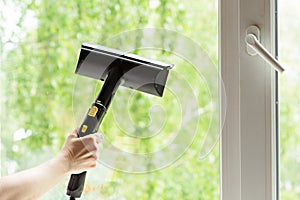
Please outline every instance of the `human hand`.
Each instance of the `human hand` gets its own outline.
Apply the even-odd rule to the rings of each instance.
[[[66,162],[67,172],[72,173],[79,173],[88,169],[93,168],[96,166],[96,162],[98,158],[100,149],[102,148],[102,141],[104,138],[102,134],[97,133],[88,135],[84,137],[78,138],[77,133],[77,129],[67,137],[67,138],[61,150],[60,154],[62,157]]]

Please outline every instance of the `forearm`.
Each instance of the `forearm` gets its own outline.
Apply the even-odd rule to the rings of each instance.
[[[95,167],[100,143],[103,138],[100,134],[95,134],[80,138],[77,137],[77,132],[76,130],[68,136],[60,153],[52,159],[38,166],[16,174],[1,178],[0,181],[0,200],[13,200],[17,199],[28,200],[37,199],[67,175],[71,173],[79,173],[88,169]]]
[[[20,172],[16,174],[4,177],[0,180],[0,196],[2,200],[19,199],[25,199],[23,200],[32,199],[37,199],[52,187],[64,178],[68,173],[68,163],[66,159],[59,153],[57,156],[50,160],[38,166],[28,170]]]

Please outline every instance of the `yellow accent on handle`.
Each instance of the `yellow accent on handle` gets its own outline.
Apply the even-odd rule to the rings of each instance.
[[[87,125],[83,125],[81,131],[83,133],[85,133],[88,127]]]
[[[98,111],[98,108],[96,106],[92,106],[89,111],[88,115],[92,117],[95,117]]]

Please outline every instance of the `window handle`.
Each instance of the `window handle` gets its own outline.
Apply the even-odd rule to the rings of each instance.
[[[245,42],[246,40],[247,48],[247,53],[252,56],[259,54],[257,55],[259,55],[276,70],[281,73],[285,70],[284,68],[266,48],[261,44],[259,40],[260,36],[260,32],[258,27],[256,26],[251,26],[247,28]]]

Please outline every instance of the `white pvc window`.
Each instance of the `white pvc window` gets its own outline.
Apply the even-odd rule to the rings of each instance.
[[[250,56],[247,50],[247,46],[245,41],[246,31],[249,26],[256,25],[260,30],[260,42],[273,56],[275,52],[275,1],[269,0],[221,0],[219,13],[220,27],[219,31],[220,51],[220,70],[226,93],[221,94],[222,117],[225,117],[221,138],[221,200],[274,200],[277,198],[276,139],[276,74],[273,68],[263,59],[259,56]]]

